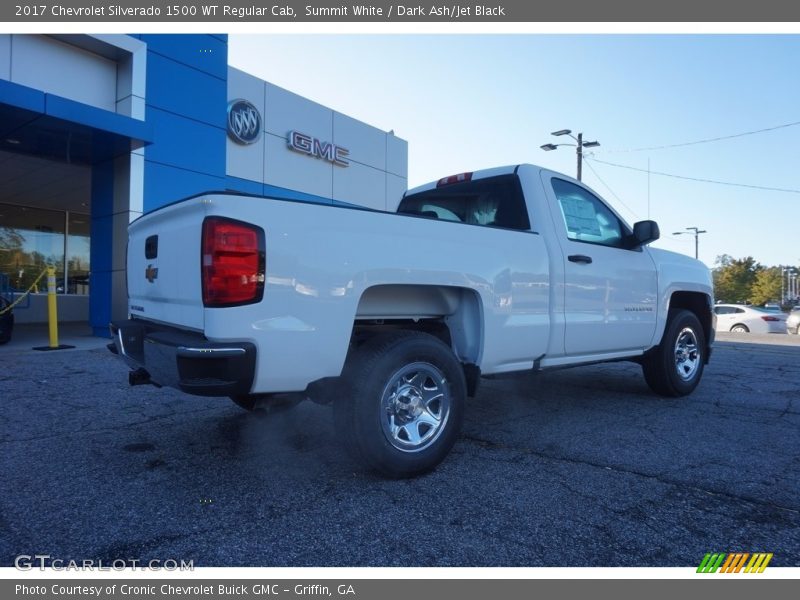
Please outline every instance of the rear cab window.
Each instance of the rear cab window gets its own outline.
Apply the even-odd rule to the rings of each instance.
[[[398,213],[481,226],[497,227],[523,231],[529,231],[531,227],[526,205],[518,177],[514,173],[475,180],[442,185],[433,189],[406,196],[401,202],[398,208]]]

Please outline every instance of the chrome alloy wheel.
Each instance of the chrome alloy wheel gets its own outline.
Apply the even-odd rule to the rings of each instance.
[[[415,362],[404,366],[392,375],[382,394],[381,401],[381,425],[386,438],[394,448],[404,452],[418,452],[428,447],[436,441],[444,429],[450,413],[451,399],[451,391],[445,376],[441,370],[432,364],[424,362]]]
[[[699,367],[701,358],[696,335],[692,328],[687,327],[682,329],[677,337],[675,348],[675,360],[676,370],[679,376],[682,380],[687,381],[693,378]]]

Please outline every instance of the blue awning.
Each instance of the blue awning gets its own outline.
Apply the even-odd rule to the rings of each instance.
[[[152,142],[152,129],[143,121],[90,106],[55,95],[0,79],[0,149],[79,164],[96,164],[131,152]]]

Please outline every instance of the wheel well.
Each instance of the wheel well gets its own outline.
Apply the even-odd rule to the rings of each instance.
[[[669,306],[670,310],[677,309],[683,309],[688,310],[695,314],[702,326],[707,344],[710,344],[713,339],[712,309],[708,295],[698,292],[677,292],[672,295]]]
[[[451,334],[443,319],[436,318],[413,319],[385,319],[359,320],[355,322],[353,331],[352,344],[356,346],[360,346],[372,337],[378,334],[401,330],[416,331],[423,332],[438,338],[449,347],[453,346]]]
[[[471,392],[477,384],[478,366],[482,346],[483,322],[480,298],[474,290],[452,286],[408,285],[381,285],[369,288],[363,293],[358,306],[351,344],[358,346],[377,333],[400,329],[419,331],[435,336],[452,349],[457,358],[464,366]]]

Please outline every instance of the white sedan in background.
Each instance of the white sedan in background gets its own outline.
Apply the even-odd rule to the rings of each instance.
[[[800,307],[796,306],[792,310],[788,317],[786,322],[787,332],[793,334],[800,334]]]
[[[716,330],[724,332],[745,333],[786,333],[786,315],[781,312],[772,311],[759,307],[734,304],[718,304],[713,308],[716,315]]]

